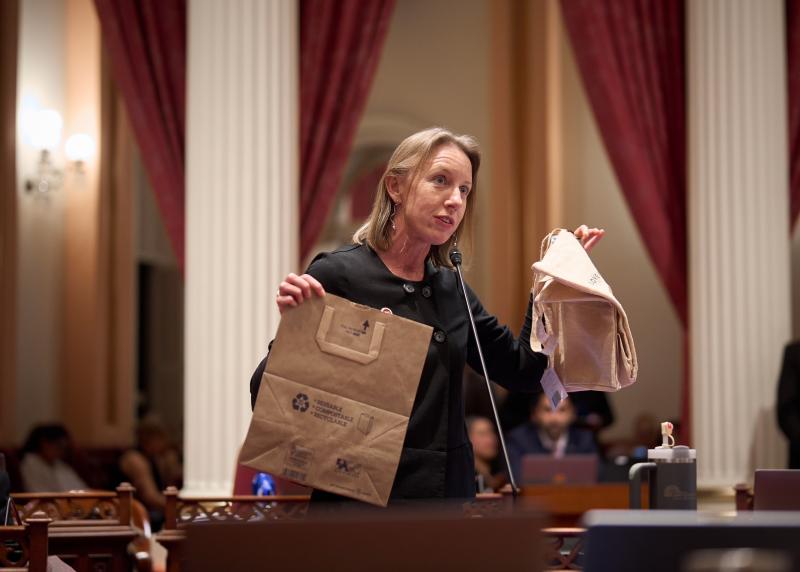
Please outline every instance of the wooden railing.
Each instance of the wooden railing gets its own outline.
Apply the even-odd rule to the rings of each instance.
[[[28,522],[37,514],[42,513],[51,520],[48,532],[50,553],[56,555],[79,572],[101,570],[112,572],[129,572],[133,565],[140,572],[150,572],[152,568],[148,541],[141,528],[133,525],[133,495],[135,490],[129,483],[122,483],[115,492],[102,491],[55,493],[15,493],[11,495],[21,522]]]
[[[25,521],[36,512],[41,511],[59,525],[66,525],[77,522],[84,526],[87,521],[103,524],[131,525],[134,487],[127,483],[122,483],[115,492],[97,491],[83,491],[52,493],[13,493],[12,497],[20,518]]]
[[[246,496],[183,498],[179,496],[177,489],[170,487],[164,493],[167,499],[164,528],[155,539],[168,550],[167,572],[180,572],[184,555],[182,551],[186,536],[185,526],[201,522],[244,522],[270,520],[292,520],[305,518],[309,504],[309,497],[305,495],[283,496]],[[580,570],[578,559],[580,554],[583,529],[575,528],[547,528],[543,531],[546,553],[546,567],[551,570]],[[461,505],[466,517],[490,516],[511,512],[513,508],[513,501],[509,494],[483,494]]]
[[[46,572],[48,555],[48,526],[51,521],[44,513],[39,512],[31,516],[24,525],[0,526],[0,570],[4,571],[19,570],[24,570],[28,572]]]
[[[164,529],[156,535],[156,541],[167,549],[167,572],[179,572],[183,558],[182,548],[185,541],[184,527],[193,523],[206,522],[245,522],[267,520],[304,519],[308,508],[309,496],[305,495],[270,496],[244,496],[181,498],[176,487],[169,487],[164,492],[166,499]]]
[[[177,530],[188,524],[207,521],[239,521],[293,519],[304,518],[310,498],[306,495],[270,496],[244,496],[180,498],[176,487],[169,487],[164,493],[166,500],[164,530]]]

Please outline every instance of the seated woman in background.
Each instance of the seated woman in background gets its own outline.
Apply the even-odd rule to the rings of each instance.
[[[68,463],[68,459],[72,446],[69,434],[65,427],[60,424],[45,424],[35,426],[31,431],[22,449],[21,456],[20,470],[23,488],[28,492],[63,492],[73,490],[84,490],[88,488],[84,481]]]
[[[555,409],[548,398],[543,392],[534,403],[529,422],[518,427],[508,434],[507,445],[511,466],[516,476],[520,473],[523,456],[531,454],[549,455],[557,458],[574,454],[597,454],[597,448],[592,431],[575,427],[576,412],[570,398],[565,398]]]
[[[136,496],[147,508],[153,532],[159,530],[163,522],[166,498],[162,493],[167,486],[180,486],[182,479],[182,468],[177,450],[172,446],[165,430],[161,424],[153,420],[143,420],[137,428],[137,448],[126,451],[122,456],[119,463],[122,474],[136,489]]]
[[[505,484],[506,480],[502,470],[498,471],[498,440],[493,423],[488,418],[481,416],[471,416],[466,419],[466,425],[469,439],[473,447],[475,462],[476,492],[480,493],[498,491]]]

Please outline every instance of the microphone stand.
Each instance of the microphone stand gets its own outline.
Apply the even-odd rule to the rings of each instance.
[[[450,259],[454,266],[458,277],[472,330],[476,344],[484,378],[489,396],[492,409],[506,466],[508,471],[510,483],[512,490],[512,496],[515,500],[518,494],[518,490],[511,466],[505,441],[491,385],[473,315],[467,294],[465,285],[461,269],[462,255],[455,247],[449,254]]]

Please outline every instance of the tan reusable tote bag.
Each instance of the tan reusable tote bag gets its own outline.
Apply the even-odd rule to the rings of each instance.
[[[250,426],[239,457],[239,463],[309,486],[382,506],[387,505],[396,473],[410,415],[432,333],[429,326],[363,306],[327,293],[323,298],[315,297],[283,314],[261,383]]]
[[[533,324],[530,342],[534,351],[546,353],[549,357],[549,367],[541,381],[545,391],[555,402],[565,397],[567,392],[587,390],[616,391],[635,382],[638,366],[633,339],[625,312],[579,242],[571,232],[557,228],[545,238],[541,247],[541,259],[533,265]]]

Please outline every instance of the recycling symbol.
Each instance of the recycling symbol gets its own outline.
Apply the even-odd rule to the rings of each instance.
[[[309,407],[309,400],[308,396],[302,393],[298,393],[292,400],[292,407],[296,410],[300,412],[305,412]]]

